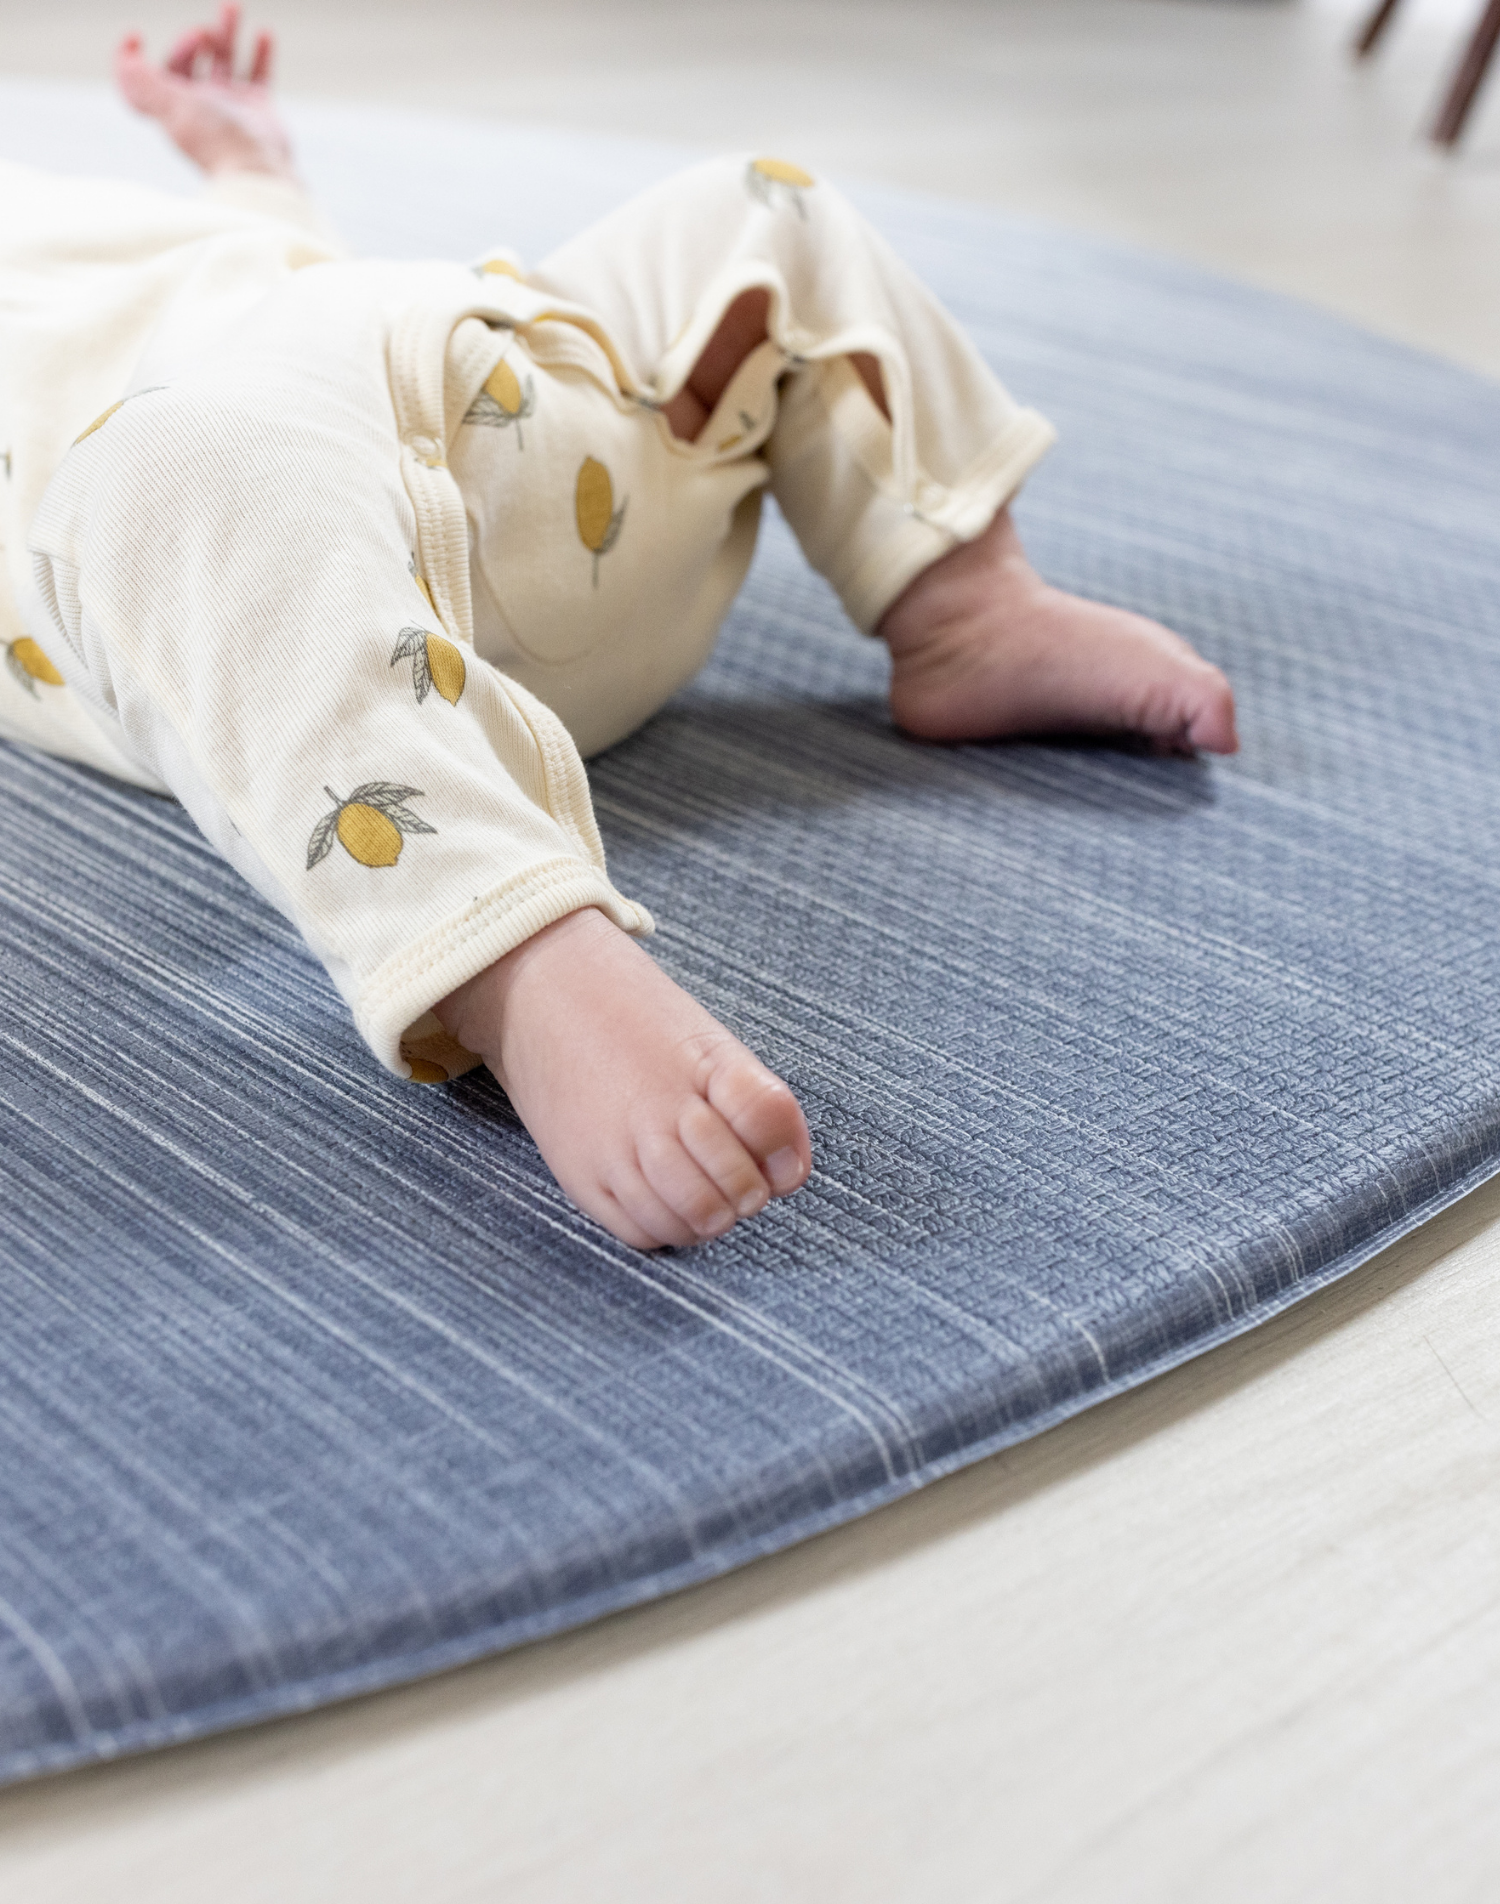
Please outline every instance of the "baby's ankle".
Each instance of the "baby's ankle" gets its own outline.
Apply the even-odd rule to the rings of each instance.
[[[445,1030],[471,1051],[478,1053],[504,1087],[505,1081],[504,1053],[506,1025],[513,1011],[526,1010],[528,1001],[545,1011],[548,992],[556,988],[558,976],[608,952],[611,940],[627,937],[596,908],[586,907],[553,922],[460,986],[432,1007]]]
[[[885,641],[898,665],[927,645],[936,631],[1006,612],[1009,603],[1021,608],[1028,597],[1046,587],[1029,563],[1006,508],[1002,509],[979,537],[956,545],[918,574],[885,613],[875,631]]]

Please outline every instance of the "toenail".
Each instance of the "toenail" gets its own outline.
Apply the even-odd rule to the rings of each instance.
[[[769,1199],[769,1194],[762,1184],[751,1190],[742,1198],[738,1206],[738,1213],[741,1218],[747,1218],[756,1214],[764,1208]]]
[[[776,1151],[766,1161],[766,1170],[777,1193],[784,1193],[796,1187],[801,1182],[803,1175],[802,1161],[796,1149],[789,1146]]]
[[[702,1226],[701,1233],[709,1238],[721,1235],[731,1228],[736,1219],[732,1211],[724,1210],[711,1218]]]

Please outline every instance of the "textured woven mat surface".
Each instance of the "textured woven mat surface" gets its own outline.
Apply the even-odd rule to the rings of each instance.
[[[661,961],[792,1081],[810,1112],[819,1166],[810,1189],[713,1249],[640,1257],[569,1209],[491,1082],[415,1090],[376,1071],[317,967],[170,804],[14,750],[2,751],[4,1225],[0,1233],[0,1774],[15,1777],[207,1732],[435,1670],[702,1578],[842,1520],[1203,1350],[1347,1270],[1500,1165],[1500,748],[1500,390],[1301,309],[1152,259],[954,207],[867,192],[864,204],[971,328],[1018,395],[1050,412],[1065,436],[1024,497],[1022,528],[1054,579],[1169,620],[1230,671],[1241,697],[1245,751],[1234,763],[1163,762],[1080,746],[919,747],[888,727],[881,651],[854,635],[775,521],[712,667],[675,706],[593,769],[614,874],[659,917]],[[527,248],[620,188],[586,146],[468,132],[466,152],[536,160],[552,194],[499,225],[474,196],[445,210],[439,249],[470,250],[520,224]],[[381,210],[393,251],[441,223],[408,187]],[[370,173],[334,207],[365,246],[380,242]]]

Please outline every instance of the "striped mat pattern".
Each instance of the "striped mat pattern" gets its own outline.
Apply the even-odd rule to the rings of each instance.
[[[12,749],[2,752],[4,1217],[0,1266],[0,1774],[13,1779],[313,1705],[453,1665],[702,1579],[870,1509],[1224,1340],[1345,1272],[1490,1173],[1500,1160],[1500,748],[1500,390],[1312,313],[1150,258],[948,205],[867,192],[865,205],[970,327],[1013,388],[1064,430],[1020,511],[1034,553],[1056,580],[1165,618],[1231,672],[1241,696],[1245,752],[1232,763],[1160,761],[1093,745],[929,748],[890,730],[881,650],[852,633],[775,520],[713,665],[680,701],[593,771],[615,877],[656,912],[662,963],[791,1080],[809,1110],[818,1159],[810,1188],[718,1246],[638,1256],[572,1212],[484,1073],[442,1090],[399,1086],[368,1060],[318,968],[169,803]]]

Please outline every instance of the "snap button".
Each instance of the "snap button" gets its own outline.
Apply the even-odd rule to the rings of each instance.
[[[427,435],[419,434],[408,438],[409,445],[415,455],[425,463],[431,464],[441,459],[439,446],[434,439]]]

